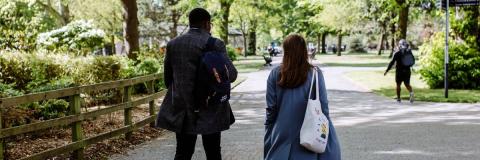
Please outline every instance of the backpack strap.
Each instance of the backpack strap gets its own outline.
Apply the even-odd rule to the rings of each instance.
[[[216,39],[212,37],[209,37],[207,41],[207,45],[206,43],[204,50],[203,48],[203,52],[211,51],[215,49],[215,43]]]

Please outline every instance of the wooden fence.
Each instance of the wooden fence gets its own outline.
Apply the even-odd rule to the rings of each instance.
[[[5,151],[5,138],[31,132],[39,131],[54,127],[71,126],[72,134],[72,142],[64,146],[47,150],[21,159],[38,160],[65,153],[72,152],[72,159],[83,159],[83,151],[86,146],[114,137],[125,134],[126,139],[130,139],[133,131],[139,128],[149,124],[153,126],[156,116],[154,108],[155,100],[165,95],[165,91],[155,92],[154,89],[155,80],[161,79],[161,73],[151,75],[129,79],[107,82],[84,86],[74,87],[38,93],[30,94],[22,96],[0,99],[0,114],[3,107],[14,106],[51,99],[65,97],[69,97],[69,103],[70,115],[63,117],[14,127],[6,128],[1,128],[1,113],[0,116],[0,142],[0,159],[5,159],[4,155]],[[81,123],[85,120],[114,112],[120,110],[124,110],[124,127],[89,138],[85,138]],[[124,93],[122,103],[109,106],[105,108],[93,111],[81,113],[80,109],[81,107],[80,100],[81,102],[80,94],[98,91],[108,90],[109,89],[123,89]],[[150,116],[136,123],[132,123],[132,108],[145,103],[149,103],[149,110]],[[131,94],[134,84],[146,83],[149,95],[134,101],[131,100]]]

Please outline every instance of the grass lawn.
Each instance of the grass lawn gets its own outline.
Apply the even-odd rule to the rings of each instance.
[[[444,98],[444,89],[429,89],[427,85],[422,81],[421,82],[420,77],[417,73],[412,73],[411,84],[414,89],[416,101],[442,102],[463,103],[476,103],[480,102],[480,90],[449,90],[449,99]],[[386,75],[388,76],[383,76],[383,71],[359,71],[347,73],[347,77],[348,77],[361,85],[370,89],[375,93],[391,98],[396,98],[395,81],[395,71],[393,70]],[[408,100],[409,96],[408,92],[402,84],[402,88],[401,99]]]
[[[233,62],[234,65],[237,69],[239,73],[246,73],[258,71],[262,69],[265,62],[262,56],[248,56],[247,58],[241,57],[238,58],[238,60]]]
[[[338,56],[335,54],[318,54],[317,53],[316,58],[319,62],[328,66],[333,66],[356,67],[386,67],[390,61],[392,59],[388,57],[389,55],[389,51],[379,56],[376,51],[371,51],[367,53],[342,53],[342,56]],[[416,58],[418,58],[417,53],[418,55],[417,51],[413,51],[413,55],[414,54]]]

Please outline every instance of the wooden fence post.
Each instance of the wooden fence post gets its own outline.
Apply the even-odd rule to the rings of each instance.
[[[154,88],[155,80],[154,80],[147,82],[147,86],[149,95],[151,95],[156,92],[155,91]],[[155,114],[155,101],[153,98],[153,100],[149,102],[149,110],[150,116],[154,116]],[[155,126],[155,121],[150,123],[150,126],[153,127]]]
[[[132,108],[131,104],[127,104],[127,108],[124,109],[124,125],[127,126],[132,125]],[[123,102],[131,102],[131,96],[132,86],[125,86],[124,89]],[[132,134],[131,130],[130,132],[125,133],[125,137],[127,140],[131,140]]]
[[[74,142],[79,141],[84,139],[84,137],[82,125],[82,121],[79,121],[72,124],[72,141]],[[80,115],[81,113],[80,95],[78,94],[74,95],[73,94],[70,98],[70,109],[71,115]],[[84,159],[83,155],[84,151],[84,149],[83,147],[79,149],[72,152],[72,159]]]
[[[0,160],[2,160],[6,159],[4,154],[6,150],[5,145],[6,147],[4,139],[2,137],[0,140]],[[2,120],[3,106],[1,102],[0,103],[0,129],[4,128],[3,127],[2,122],[3,122]]]

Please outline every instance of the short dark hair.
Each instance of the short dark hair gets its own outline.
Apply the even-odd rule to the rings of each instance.
[[[209,12],[202,8],[194,8],[189,14],[189,23],[190,27],[201,27],[202,23],[211,20],[211,14],[210,16]]]

